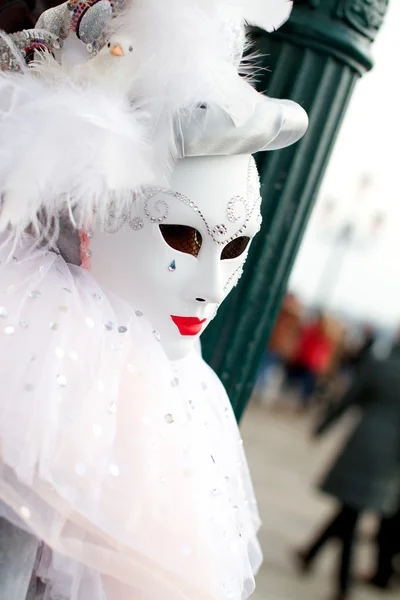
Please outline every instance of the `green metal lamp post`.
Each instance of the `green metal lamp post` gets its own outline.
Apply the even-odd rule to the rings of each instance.
[[[252,32],[256,47],[263,56],[263,66],[269,67],[264,72],[258,88],[273,96],[294,99],[307,110],[310,120],[309,130],[304,138],[292,147],[270,153],[260,153],[257,158],[262,184],[261,191],[263,199],[263,225],[251,248],[244,274],[239,284],[220,309],[219,313],[202,338],[204,357],[218,373],[226,387],[239,420],[252,391],[256,374],[285,291],[289,275],[344,115],[358,78],[372,68],[371,45],[383,21],[389,0],[295,0],[292,16],[286,25],[272,35],[256,29]]]

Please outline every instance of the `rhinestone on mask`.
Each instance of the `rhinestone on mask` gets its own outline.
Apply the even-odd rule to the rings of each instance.
[[[161,223],[168,217],[169,209],[168,205],[165,200],[159,199],[155,202],[154,206],[158,216],[150,213],[149,204],[150,200],[156,195],[160,192],[160,188],[148,188],[145,193],[144,208],[144,212],[145,216],[149,219],[151,223]],[[159,209],[162,207],[163,211]]]
[[[172,272],[176,270],[176,261],[174,260],[169,264],[168,269],[168,270]]]
[[[226,235],[227,231],[227,229],[226,225],[222,224],[219,224],[214,227],[211,233],[212,233],[213,236],[218,235]]]
[[[128,219],[128,223],[132,230],[137,231],[141,230],[144,226],[144,224],[143,220],[139,217],[134,217],[130,219]]]

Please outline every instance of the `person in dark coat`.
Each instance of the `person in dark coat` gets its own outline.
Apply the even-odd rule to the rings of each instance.
[[[333,519],[306,549],[297,553],[297,558],[303,571],[309,570],[315,558],[327,541],[337,538],[341,543],[341,552],[338,576],[338,589],[334,600],[343,600],[349,597],[351,562],[357,527],[362,513],[369,509],[384,517],[389,517],[395,512],[398,505],[398,480],[400,460],[400,343],[397,343],[388,358],[382,361],[372,360],[366,362],[356,378],[352,387],[338,403],[329,409],[328,413],[317,428],[316,435],[321,436],[333,426],[351,408],[358,407],[361,413],[359,422],[342,448],[322,484],[321,489],[338,500],[342,506]]]

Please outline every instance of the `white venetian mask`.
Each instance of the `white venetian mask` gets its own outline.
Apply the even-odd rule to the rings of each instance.
[[[119,214],[112,207],[103,231],[96,231],[92,241],[92,273],[101,284],[131,303],[145,314],[159,334],[164,350],[171,360],[181,359],[189,353],[198,337],[215,315],[217,308],[240,278],[251,240],[259,229],[261,220],[259,182],[254,159],[248,155],[186,158],[179,161],[173,174],[170,189],[148,190],[142,198],[137,198],[129,211]]]

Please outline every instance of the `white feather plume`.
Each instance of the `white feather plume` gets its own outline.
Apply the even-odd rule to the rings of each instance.
[[[139,106],[151,115],[151,128],[159,146],[158,151],[175,159],[178,151],[172,142],[173,123],[183,115],[186,120],[199,104],[216,104],[228,113],[236,124],[242,124],[254,107],[252,89],[247,97],[235,98],[243,83],[239,80],[237,67],[231,55],[236,36],[244,43],[245,1],[241,0],[159,0],[135,0],[126,5],[124,11],[112,22],[108,44],[84,67],[80,66],[78,70],[86,69],[90,76],[106,81],[124,91]],[[117,46],[123,50],[122,55],[114,56],[109,50]],[[162,140],[167,140],[169,145],[162,144]]]
[[[21,231],[31,222],[39,228],[38,211],[44,211],[48,219],[55,217],[63,210],[73,208],[75,221],[80,224],[96,210],[101,214],[105,210],[110,197],[125,201],[138,189],[164,181],[163,165],[157,164],[149,139],[145,114],[131,106],[126,98],[111,87],[100,86],[94,81],[79,86],[49,55],[33,69],[23,74],[0,72],[0,187],[1,195],[0,230],[12,225]]]
[[[220,78],[223,73],[236,73],[235,66],[229,63],[229,49],[226,39],[221,34],[222,24],[225,19],[236,19],[243,23],[241,0],[134,0],[113,22],[109,45],[120,44],[125,50],[125,55],[122,59],[111,57],[106,46],[91,62],[91,67],[110,72],[110,57],[114,68],[123,70],[126,76],[121,79],[116,73],[112,80],[118,79],[124,87],[130,85],[130,94],[141,106],[145,106],[156,117],[165,113],[175,114],[182,109],[186,111],[201,102],[210,102],[224,94],[228,95],[230,91],[225,88]],[[122,67],[114,67],[118,61]]]

